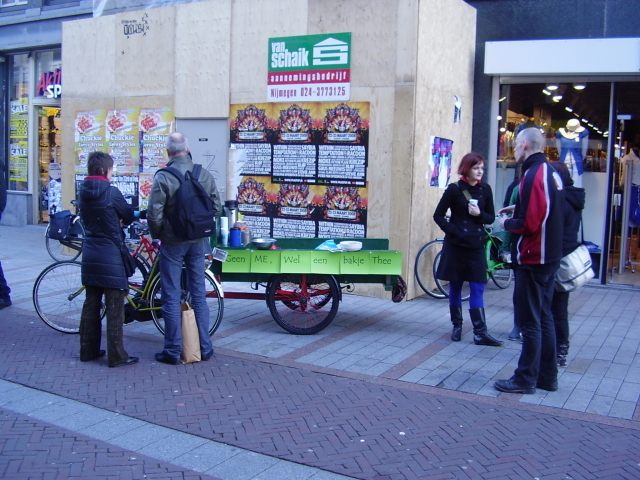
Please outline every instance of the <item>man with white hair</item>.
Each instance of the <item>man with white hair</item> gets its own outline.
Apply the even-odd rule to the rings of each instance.
[[[186,240],[180,237],[183,232],[175,232],[170,220],[175,213],[177,191],[181,184],[180,180],[163,168],[156,173],[149,199],[147,219],[152,237],[161,240],[160,253],[160,275],[162,283],[162,314],[165,325],[165,338],[163,351],[156,354],[155,359],[160,362],[173,365],[179,365],[182,347],[181,308],[180,310],[182,266],[185,265],[187,288],[190,294],[190,302],[195,314],[200,339],[201,359],[206,361],[213,355],[213,349],[209,333],[209,311],[205,295],[205,256],[203,238]],[[166,144],[169,161],[167,166],[176,169],[182,174],[193,171],[194,165],[190,153],[187,139],[183,134],[176,132],[168,136]],[[220,212],[221,204],[214,177],[207,171],[202,168],[198,180],[213,203],[215,212]]]
[[[512,260],[517,262],[515,288],[515,313],[523,338],[522,351],[514,374],[509,380],[498,380],[493,384],[497,390],[508,393],[533,394],[538,388],[553,392],[558,389],[555,330],[551,308],[555,274],[562,256],[563,213],[562,204],[564,195],[562,182],[558,173],[549,165],[543,151],[547,140],[538,128],[527,128],[517,135],[515,143],[515,156],[518,163],[522,163],[523,176],[520,184],[519,195],[515,205],[501,209],[499,213],[513,212],[513,218],[501,217],[500,226],[512,233]]]

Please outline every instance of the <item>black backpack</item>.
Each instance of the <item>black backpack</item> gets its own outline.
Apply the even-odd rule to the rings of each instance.
[[[176,237],[182,240],[194,240],[209,237],[215,232],[214,218],[216,214],[213,201],[198,180],[202,168],[201,164],[195,164],[193,170],[185,173],[184,178],[178,169],[171,167],[165,167],[157,171],[167,171],[173,175],[180,181],[180,185],[175,194],[174,211],[172,216],[167,217]]]

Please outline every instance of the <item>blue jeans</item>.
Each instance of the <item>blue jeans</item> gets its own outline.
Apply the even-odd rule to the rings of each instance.
[[[544,273],[540,270],[520,267],[516,268],[516,296],[515,315],[523,337],[521,354],[513,378],[518,385],[525,387],[535,387],[537,383],[552,384],[557,382],[556,338],[554,321],[551,312],[551,306],[554,289],[554,281],[555,273]]]
[[[186,277],[186,288],[190,295],[190,304],[194,311],[199,332],[201,352],[205,356],[211,353],[213,349],[209,333],[209,318],[210,314],[205,295],[205,281],[204,246],[203,242],[176,245],[160,244],[160,273],[162,285],[162,313],[165,325],[165,333],[164,350],[165,354],[178,359],[181,354],[182,341],[181,312],[180,304],[182,293],[181,283],[182,267],[184,262]]]

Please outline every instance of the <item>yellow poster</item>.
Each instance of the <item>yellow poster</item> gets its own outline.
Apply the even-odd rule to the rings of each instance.
[[[139,109],[121,109],[117,110],[108,110],[106,117],[106,137],[108,148],[108,152],[114,160],[114,172],[120,175],[134,173],[138,173],[139,169],[138,116]]]
[[[106,110],[93,110],[91,111],[77,111],[74,123],[74,142],[76,173],[83,174],[87,174],[87,161],[89,153],[93,151],[106,151],[105,126]]]
[[[175,121],[172,108],[156,108],[154,109],[141,109],[139,114],[138,123],[140,142],[140,151],[142,166],[141,172],[146,173],[155,173],[159,168],[163,168],[166,164],[168,160],[166,153],[166,138],[174,131]]]

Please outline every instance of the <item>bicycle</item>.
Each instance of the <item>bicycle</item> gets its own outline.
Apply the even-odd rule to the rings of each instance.
[[[437,239],[427,243],[421,248],[415,260],[414,271],[418,285],[429,295],[437,299],[448,298],[449,294],[449,282],[435,277],[441,256],[441,252],[444,239]],[[485,227],[487,238],[485,245],[485,252],[487,260],[487,274],[498,288],[503,289],[508,288],[513,278],[513,272],[509,264],[504,262],[501,257],[501,251],[502,239],[497,235],[492,233],[491,227]],[[464,282],[463,286],[462,299],[467,300],[470,296],[468,284]],[[426,283],[428,278],[433,278],[433,284]]]
[[[63,214],[62,216],[66,224],[66,230],[63,234],[62,238],[54,238],[56,234],[52,232],[52,218],[56,213],[50,213],[50,220],[45,233],[45,242],[46,248],[50,256],[56,261],[74,261],[81,255],[85,232],[84,227],[77,212],[78,206],[77,199],[70,202],[74,206],[76,214],[73,214],[69,211],[58,212],[58,215]]]
[[[62,333],[75,334],[79,333],[80,318],[85,297],[85,289],[81,280],[81,263],[74,261],[54,262],[44,269],[36,279],[33,290],[33,301],[37,314],[48,326]],[[137,255],[135,259],[139,272],[129,279],[129,292],[126,297],[125,310],[125,319],[129,314],[130,324],[133,320],[144,321],[151,319],[162,335],[165,330],[161,311],[162,303],[162,290],[158,266],[162,256],[156,255],[149,271]],[[224,309],[223,300],[224,294],[220,285],[213,274],[207,269],[205,273],[205,291],[210,313],[210,323],[209,334],[213,335],[221,323]],[[186,287],[186,280],[183,272],[183,301],[191,301]],[[103,305],[101,312],[101,318],[105,316],[106,310]]]

